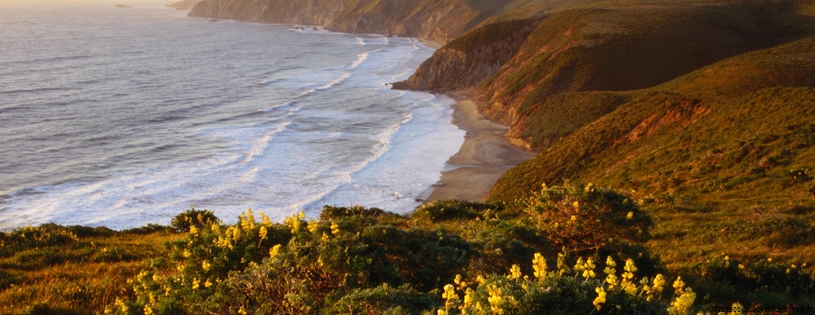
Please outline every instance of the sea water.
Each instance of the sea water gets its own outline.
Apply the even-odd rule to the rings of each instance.
[[[324,205],[375,207],[406,214],[419,204],[418,197],[437,182],[448,158],[459,149],[465,133],[451,124],[451,98],[426,93],[390,90],[389,83],[405,79],[434,51],[415,39],[339,33],[289,26],[191,18],[154,0],[126,2],[131,8],[114,8],[115,1],[13,1],[0,4],[0,229],[47,223],[106,226],[120,230],[149,223],[168,224],[173,216],[191,207],[213,210],[223,221],[234,222],[240,213],[250,208],[278,220],[301,211],[315,217]]]

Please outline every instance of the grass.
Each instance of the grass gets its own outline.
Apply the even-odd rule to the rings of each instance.
[[[646,245],[661,256],[670,270],[692,270],[709,259],[726,255],[749,261],[771,258],[791,264],[812,261],[815,256],[815,245],[810,237],[815,219],[815,198],[811,176],[802,174],[815,168],[814,130],[815,70],[810,64],[815,39],[810,38],[738,56],[719,62],[653,88],[617,93],[631,100],[575,130],[531,160],[509,171],[494,187],[489,200],[512,200],[530,195],[541,183],[556,184],[565,180],[589,182],[631,191],[634,198],[643,200],[657,223],[654,239]],[[543,106],[554,100],[609,97],[601,92],[554,95]],[[531,142],[540,141],[553,126],[533,134]],[[581,106],[588,103],[573,101],[560,106]],[[805,235],[785,241],[785,235]],[[593,107],[579,107],[587,113]],[[557,126],[566,129],[575,124]]]
[[[714,252],[724,234],[733,242],[746,242],[731,250],[750,250],[750,233],[761,233],[763,244],[796,248],[815,242],[812,226],[795,219],[779,219],[770,212],[754,209],[754,216],[729,222],[716,214],[717,224],[706,220],[709,208],[671,210],[683,231],[663,231],[664,220],[653,221],[649,212],[658,212],[667,205],[657,205],[645,211],[623,192],[579,183],[543,188],[527,202],[499,203],[477,203],[462,201],[440,201],[420,208],[409,216],[400,216],[377,209],[325,207],[319,218],[306,220],[304,215],[290,217],[283,223],[274,223],[261,213],[258,221],[250,211],[241,215],[237,223],[225,226],[194,210],[180,214],[172,226],[189,230],[185,233],[171,233],[164,229],[134,232],[48,225],[36,228],[21,228],[3,236],[4,249],[15,249],[17,254],[5,253],[2,270],[15,272],[13,281],[0,290],[3,314],[198,314],[202,313],[391,314],[438,314],[440,309],[449,314],[493,314],[501,311],[516,314],[614,313],[687,314],[737,302],[749,305],[777,306],[811,303],[815,285],[815,274],[806,261],[769,261],[761,254],[754,259]],[[707,232],[693,236],[713,245],[662,257],[692,260],[692,269],[673,271],[645,245],[668,241],[672,249],[685,245],[680,239],[703,223]],[[43,264],[20,256],[74,257]],[[31,254],[46,250],[56,255]],[[688,286],[679,285],[678,275]]]
[[[770,47],[812,33],[813,20],[797,13],[789,2],[771,3],[749,2],[738,5],[719,2],[693,6],[685,3],[669,4],[659,2],[641,6],[635,1],[626,5],[620,3],[604,6],[596,2],[566,10],[552,11],[548,16],[527,39],[517,55],[494,76],[485,81],[479,90],[480,97],[485,105],[483,110],[489,117],[511,125],[532,107],[540,105],[552,95],[565,92],[594,91],[627,91],[653,87],[724,59],[758,49]]]
[[[103,228],[71,227],[46,225],[35,228],[24,228],[0,235],[2,242],[0,249],[0,314],[100,314],[118,298],[128,298],[131,286],[128,281],[142,269],[146,260],[167,253],[162,244],[166,241],[172,240],[181,236],[162,229],[157,231],[150,228],[118,232]]]

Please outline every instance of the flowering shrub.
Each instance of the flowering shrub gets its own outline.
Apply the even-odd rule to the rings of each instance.
[[[447,285],[442,296],[446,304],[438,309],[437,314],[604,314],[612,313],[621,314],[690,314],[696,296],[692,289],[686,287],[680,277],[673,282],[674,291],[669,289],[666,277],[659,274],[652,279],[636,277],[637,269],[632,259],[627,260],[621,271],[615,268],[617,264],[610,256],[606,259],[604,271],[600,271],[596,263],[590,258],[579,258],[573,269],[562,263],[566,257],[559,255],[559,269],[550,270],[544,257],[537,253],[531,263],[535,272],[531,275],[524,275],[516,264],[504,275],[494,275],[487,277],[478,276],[474,281],[465,282],[459,275],[455,280],[455,285]]]
[[[323,217],[339,218],[325,221],[305,220],[305,214],[289,217],[283,224],[273,223],[262,212],[258,223],[251,211],[243,213],[235,225],[213,224],[200,229],[192,225],[186,238],[167,245],[171,251],[170,260],[157,259],[132,282],[136,300],[119,302],[108,310],[119,314],[144,313],[156,314],[243,313],[285,313],[307,314],[314,313],[350,292],[378,287],[385,283],[395,287],[406,282],[418,290],[427,291],[439,287],[441,280],[462,272],[472,254],[471,244],[457,236],[418,228],[401,229],[389,224],[381,224],[377,217],[394,219],[377,211],[364,211],[351,215],[339,208],[326,207]],[[176,265],[174,272],[166,273],[167,265]]]
[[[215,216],[213,211],[207,210],[197,210],[191,207],[191,209],[184,211],[173,218],[170,225],[178,232],[188,232],[192,226],[193,226],[199,229],[212,224],[218,222],[218,218]]]
[[[717,287],[717,289],[708,289],[721,300],[729,300],[733,302],[758,302],[760,297],[766,297],[771,291],[780,292],[791,298],[811,297],[815,292],[815,273],[805,271],[806,264],[799,265],[795,264],[788,265],[775,262],[770,259],[764,259],[751,263],[742,262],[728,256],[724,256],[706,262],[698,267],[698,272],[707,287]],[[727,284],[734,290],[725,292],[721,289]]]
[[[577,252],[590,249],[595,250],[622,240],[631,241],[643,241],[648,238],[649,230],[653,223],[648,215],[638,207],[634,201],[612,189],[595,187],[591,184],[586,185],[578,184],[566,184],[562,186],[556,186],[549,188],[544,185],[542,190],[533,197],[526,211],[535,221],[538,228],[549,233],[555,249],[564,247],[573,252]]]

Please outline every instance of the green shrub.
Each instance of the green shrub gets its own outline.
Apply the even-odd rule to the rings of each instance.
[[[649,229],[653,224],[649,215],[640,209],[634,201],[612,189],[595,187],[591,184],[567,184],[560,186],[556,186],[549,188],[544,185],[543,189],[533,197],[526,211],[538,227],[550,234],[554,249],[564,247],[573,252],[579,252],[589,250],[596,250],[622,240],[636,242],[641,242],[649,239]]]
[[[486,219],[484,214],[499,212],[504,210],[503,204],[499,203],[481,203],[459,200],[445,200],[443,201],[433,201],[416,209],[411,215],[412,218],[432,222],[451,220],[468,220],[477,218]]]
[[[171,222],[171,226],[178,232],[186,232],[190,231],[190,227],[194,226],[199,229],[210,225],[219,221],[217,217],[215,216],[213,211],[207,210],[199,210],[192,208],[174,217]]]
[[[378,208],[365,208],[360,206],[346,207],[339,207],[329,206],[325,205],[320,215],[320,220],[328,220],[339,219],[343,217],[350,216],[380,216],[390,214]]]
[[[321,314],[388,314],[404,314],[419,315],[422,311],[438,307],[442,305],[441,300],[435,290],[428,293],[418,291],[406,284],[395,288],[383,283],[383,285],[377,287],[365,289],[357,289],[345,295],[335,302],[327,302],[328,305],[321,312]]]

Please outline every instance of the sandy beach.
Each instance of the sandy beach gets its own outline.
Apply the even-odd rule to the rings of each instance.
[[[440,180],[424,200],[425,203],[437,200],[456,199],[472,201],[483,201],[496,181],[509,169],[522,162],[534,157],[535,153],[511,145],[504,139],[509,127],[490,120],[478,112],[477,105],[462,93],[447,94],[458,102],[454,106],[453,124],[466,131],[465,139],[459,151],[446,162],[450,170],[443,172]]]

